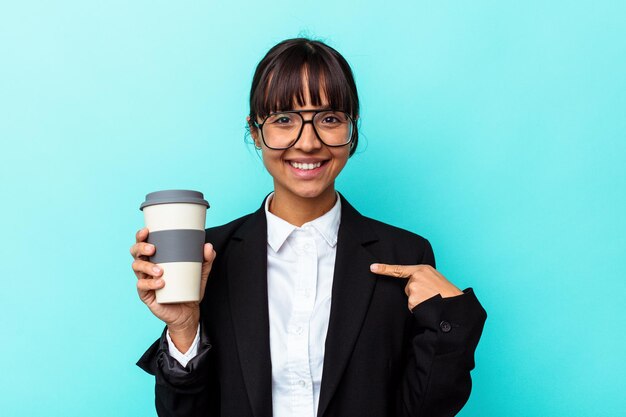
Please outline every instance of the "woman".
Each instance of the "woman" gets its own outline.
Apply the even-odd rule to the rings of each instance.
[[[473,356],[486,315],[470,288],[462,292],[437,271],[430,243],[418,235],[363,217],[334,189],[335,180],[357,147],[359,106],[357,92],[350,67],[339,53],[321,42],[304,39],[289,39],[273,47],[257,66],[251,89],[248,125],[253,139],[274,182],[274,189],[258,211],[222,226],[206,229],[201,302],[170,305],[156,303],[154,291],[164,286],[159,268],[146,260],[156,249],[145,242],[149,231],[140,229],[131,251],[139,296],[152,313],[167,324],[163,334],[139,360],[138,365],[156,377],[156,406],[159,416],[311,416],[447,416],[456,414],[467,401],[471,386],[470,371],[474,366]]]

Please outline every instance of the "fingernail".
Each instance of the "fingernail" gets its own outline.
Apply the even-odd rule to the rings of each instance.
[[[378,269],[378,265],[376,264],[372,264],[370,265],[370,269],[372,272],[376,272]]]
[[[153,266],[153,271],[158,274],[159,273],[161,272],[160,268],[155,266],[154,268]]]
[[[151,244],[147,244],[146,247],[145,245],[146,251],[150,251],[151,252],[154,248],[155,247]]]
[[[164,284],[164,280],[162,279],[157,279],[156,281],[155,279],[155,284],[157,284],[158,286],[162,286],[160,285]]]

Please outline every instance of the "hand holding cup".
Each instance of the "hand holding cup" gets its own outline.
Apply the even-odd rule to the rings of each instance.
[[[201,271],[200,292],[200,300],[183,303],[169,304],[157,303],[155,291],[164,287],[165,283],[161,277],[163,272],[157,265],[148,261],[148,257],[154,254],[155,250],[154,246],[146,242],[148,235],[148,228],[143,228],[136,233],[136,243],[130,247],[130,252],[134,259],[132,268],[137,278],[137,291],[140,298],[155,316],[167,324],[171,336],[180,351],[185,351],[186,339],[190,345],[194,338],[199,320],[199,303],[203,298],[209,273],[216,255],[215,251],[210,243],[204,244],[204,260]]]
[[[138,279],[137,288],[140,299],[145,303],[154,315],[166,323],[173,341],[180,350],[184,352],[179,346],[188,347],[195,337],[200,315],[199,303],[203,298],[207,280],[215,254],[211,244],[205,243],[205,214],[209,205],[200,192],[188,190],[165,190],[149,193],[140,208],[144,213],[146,227],[136,233],[136,242],[131,248],[131,254],[135,260],[132,266]]]

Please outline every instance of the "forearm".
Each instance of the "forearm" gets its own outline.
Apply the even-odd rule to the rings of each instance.
[[[166,329],[161,336],[144,354],[137,364],[148,373],[155,375],[155,381],[156,385],[155,394],[156,409],[159,416],[184,416],[193,417],[218,415],[216,411],[219,403],[219,389],[217,385],[217,376],[211,350],[212,349],[205,331],[201,328],[199,341],[196,355],[183,366],[179,361],[170,355]]]
[[[486,317],[486,313],[476,298],[471,288],[458,297],[444,298],[437,296],[425,301],[413,310],[415,333],[410,341],[407,351],[406,370],[398,392],[397,407],[399,416],[423,416],[434,417],[455,416],[467,401],[471,390],[471,379],[470,372],[474,367],[474,353],[481,334]]]

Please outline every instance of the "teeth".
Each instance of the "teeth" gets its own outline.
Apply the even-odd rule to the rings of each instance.
[[[306,163],[290,162],[290,164],[294,167],[298,169],[305,170],[311,170],[317,168],[321,166],[321,162],[316,163],[314,164]]]

